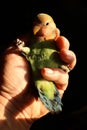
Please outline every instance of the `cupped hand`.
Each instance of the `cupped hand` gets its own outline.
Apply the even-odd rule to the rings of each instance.
[[[29,65],[25,58],[21,56],[15,46],[12,46],[8,48],[3,55],[0,62],[0,75],[1,73],[0,80],[0,130],[2,127],[2,130],[20,130],[18,129],[25,130],[29,130],[34,120],[36,120],[41,117],[45,115],[49,112],[38,98],[33,88],[31,73],[31,71],[29,67]],[[52,80],[56,85],[60,93],[61,98],[62,97],[64,92],[66,89],[68,85],[69,77],[69,72],[66,72],[60,69],[51,68],[53,69],[45,68],[43,68],[41,71],[42,76],[47,79]],[[76,63],[76,56],[73,51],[69,50],[69,46],[70,46],[69,42],[65,37],[61,36],[60,35],[56,41],[56,43],[57,45],[60,50],[60,56],[63,61],[66,62],[70,70],[71,70],[75,67]]]

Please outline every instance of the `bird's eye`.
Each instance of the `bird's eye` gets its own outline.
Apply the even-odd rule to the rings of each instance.
[[[46,22],[46,26],[49,25],[49,22]]]

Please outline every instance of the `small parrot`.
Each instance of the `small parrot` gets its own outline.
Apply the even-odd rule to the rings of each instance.
[[[33,80],[34,82],[34,84],[38,93],[38,96],[48,110],[52,113],[57,113],[61,111],[62,111],[62,104],[63,106],[59,92],[55,85],[53,81],[49,81],[43,78],[40,71],[43,68],[60,68],[64,70],[64,71],[68,71],[69,70],[67,66],[64,62],[60,60],[59,56],[58,47],[56,47],[55,40],[54,40],[57,36],[56,30],[57,30],[56,24],[51,16],[45,13],[38,13],[34,21],[34,25],[33,25],[31,41],[29,44],[29,46],[25,46],[25,43],[19,39],[17,39],[17,46],[19,49],[29,62],[31,66]]]

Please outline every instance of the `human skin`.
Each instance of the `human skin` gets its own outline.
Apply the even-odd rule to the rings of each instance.
[[[20,54],[13,44],[11,47],[7,48],[7,49],[1,57],[0,66],[0,75],[1,73],[0,80],[0,129],[3,130],[20,130],[18,129],[25,130],[29,130],[29,129],[34,121],[49,113],[49,112],[38,98],[33,88],[32,82],[31,71],[29,67],[29,65],[26,59],[20,55]],[[69,73],[64,71],[60,69],[51,68],[53,69],[45,68],[43,68],[41,71],[42,76],[46,79],[51,80],[55,83],[57,88],[58,88],[61,98],[62,98],[63,95],[68,86],[69,77]],[[59,36],[57,40],[56,38],[56,43],[60,50],[60,56],[63,61],[65,61],[71,70],[75,67],[76,63],[76,56],[73,51],[69,50],[69,45],[70,47],[69,41],[63,36]],[[27,36],[24,36],[24,39],[26,43]]]

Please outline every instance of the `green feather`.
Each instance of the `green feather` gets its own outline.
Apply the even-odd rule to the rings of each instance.
[[[38,91],[39,97],[44,104],[52,113],[61,111],[62,109],[62,104],[60,96],[58,90],[55,85],[52,81],[48,81],[44,79],[43,78],[41,75],[40,70],[45,67],[50,68],[62,68],[62,66],[66,66],[65,67],[67,66],[61,61],[59,57],[59,53],[56,46],[55,42],[53,40],[43,41],[40,42],[34,39],[31,43],[30,46],[25,48],[24,46],[23,49],[24,50],[28,50],[29,47],[29,55],[26,51],[23,54],[30,63],[32,71],[33,79],[35,86]]]

